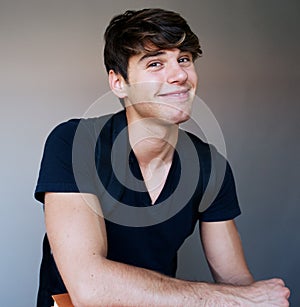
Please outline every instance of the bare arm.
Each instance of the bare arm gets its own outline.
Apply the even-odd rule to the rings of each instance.
[[[268,280],[255,282],[253,277],[248,268],[245,258],[240,237],[234,221],[233,220],[218,222],[204,222],[200,223],[200,230],[201,238],[206,258],[215,281],[221,284],[226,284],[235,286],[234,291],[228,291],[234,294],[242,306],[289,306],[288,300],[290,292],[281,279],[275,278]]]
[[[46,227],[52,251],[59,270],[74,304],[81,307],[95,306],[229,306],[240,303],[247,307],[247,302],[254,302],[252,296],[256,300],[266,293],[270,294],[269,287],[275,287],[276,293],[282,293],[283,286],[276,281],[260,285],[236,288],[238,287],[185,281],[171,278],[155,272],[112,261],[106,259],[107,249],[107,243],[104,219],[99,214],[99,204],[97,198],[90,194],[68,193],[47,193],[45,197],[45,213]],[[265,304],[262,306],[283,306],[285,305]],[[275,295],[269,295],[272,299]],[[267,302],[267,296],[263,302]],[[282,304],[282,295],[280,295],[281,302]]]
[[[213,276],[216,282],[237,285],[248,285],[254,282],[254,280],[247,266],[239,234],[234,221],[230,219],[229,221],[217,222],[203,222],[200,224],[201,230],[200,232],[203,246],[208,263]]]
[[[74,304],[81,307],[86,306],[181,306],[191,304],[197,307],[200,296],[194,288],[194,283],[170,278],[152,271],[143,269],[112,261],[106,259],[107,247],[105,224],[103,218],[90,208],[99,208],[97,198],[91,194],[55,193],[47,193],[45,197],[45,213],[46,227],[52,251],[59,270]],[[200,293],[204,297],[208,292],[207,285],[203,284],[203,289]]]

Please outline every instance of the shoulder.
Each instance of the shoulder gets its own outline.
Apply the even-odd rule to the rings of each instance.
[[[97,133],[98,135],[101,129],[109,120],[113,115],[105,115],[105,116],[90,118],[73,118],[63,122],[54,127],[48,136],[46,141],[46,145],[52,142],[59,142],[57,141],[68,143],[72,143],[75,137],[79,135],[90,138],[94,138]]]
[[[67,138],[71,135],[74,135],[81,119],[77,118],[79,119],[71,119],[67,121],[61,123],[54,127],[50,133],[47,139],[47,141],[57,138]]]
[[[122,126],[119,122],[126,122],[124,114],[117,113],[115,114],[108,114],[103,116],[90,118],[74,118],[63,122],[54,127],[46,139],[44,151],[51,154],[60,155],[67,154],[72,151],[76,150],[81,153],[84,152],[84,148],[94,148],[102,130],[102,135],[101,140],[107,141],[115,131],[117,127]]]
[[[180,130],[179,134],[179,138],[183,138],[183,135],[187,135],[192,142],[192,143],[196,150],[200,160],[202,162],[210,163],[212,161],[210,160],[219,159],[224,160],[225,158],[217,149],[214,145],[207,142],[203,140],[198,136],[190,132],[182,130]]]

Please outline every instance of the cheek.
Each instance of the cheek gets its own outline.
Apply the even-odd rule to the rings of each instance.
[[[131,89],[132,97],[135,97],[136,102],[139,102],[148,101],[148,102],[156,100],[156,96],[160,91],[163,85],[164,84],[157,81],[145,81],[143,82],[138,83],[134,84],[131,84]]]
[[[195,70],[194,69],[192,70],[187,74],[189,74],[189,78],[190,82],[196,85],[198,81],[198,76]]]

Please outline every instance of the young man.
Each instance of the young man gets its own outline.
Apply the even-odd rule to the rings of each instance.
[[[195,136],[179,130],[178,125],[190,118],[192,102],[197,88],[197,76],[193,62],[201,53],[198,39],[181,16],[176,13],[159,9],[145,9],[138,11],[128,11],[114,18],[106,30],[104,57],[111,89],[124,104],[125,110],[116,114],[92,119],[71,120],[56,127],[47,139],[35,196],[39,200],[44,203],[46,228],[38,298],[38,307],[48,307],[52,305],[51,295],[68,291],[75,306],[288,306],[289,291],[280,278],[255,282],[247,267],[234,219],[240,213],[230,166],[213,148]],[[177,251],[183,242],[193,231],[198,220],[203,247],[216,284],[175,279]],[[205,210],[201,211],[199,205],[209,185],[209,179],[213,172],[216,179],[215,196]],[[212,171],[214,162],[225,165],[223,174],[217,167]]]

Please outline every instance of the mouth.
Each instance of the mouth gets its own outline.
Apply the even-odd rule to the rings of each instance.
[[[190,98],[190,89],[184,89],[180,90],[172,91],[160,94],[158,96],[164,99],[171,99],[182,100],[186,100]]]

